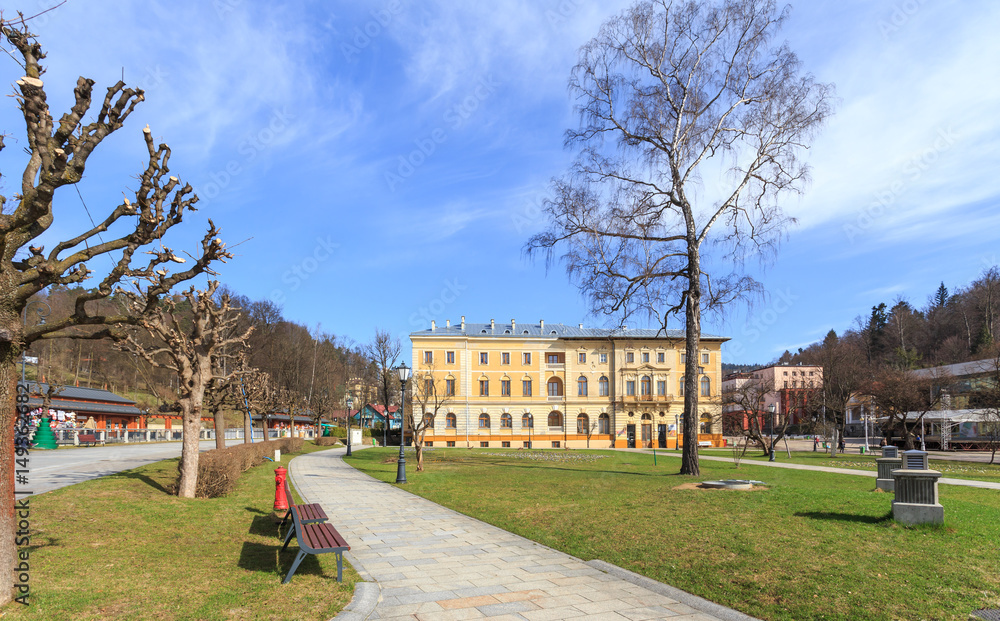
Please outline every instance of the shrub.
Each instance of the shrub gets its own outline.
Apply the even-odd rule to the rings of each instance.
[[[273,455],[275,450],[280,450],[283,454],[300,452],[305,441],[300,437],[288,437],[275,440],[237,445],[221,449],[215,449],[201,453],[199,457],[199,469],[196,496],[203,498],[212,498],[224,496],[234,489],[237,481],[242,473],[262,463]]]
[[[334,437],[320,437],[315,440],[315,444],[318,446],[336,446],[341,444],[341,439]]]

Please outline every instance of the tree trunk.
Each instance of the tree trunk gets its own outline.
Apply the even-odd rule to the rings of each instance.
[[[252,443],[252,436],[253,432],[252,423],[252,419],[250,413],[247,411],[244,415],[244,443]]]
[[[185,498],[194,498],[197,484],[198,472],[199,442],[199,434],[201,426],[201,413],[204,388],[200,390],[196,387],[189,396],[181,400],[181,409],[183,417],[183,437],[178,496]]]
[[[215,439],[217,449],[225,449],[225,421],[221,408],[214,412],[214,417]]]
[[[10,603],[14,597],[13,586],[15,582],[15,568],[17,561],[16,533],[18,520],[15,510],[17,500],[15,496],[15,462],[14,423],[17,416],[16,407],[16,385],[18,377],[16,361],[20,353],[19,348],[12,342],[0,342],[0,430],[0,462],[3,466],[0,476],[0,496],[5,504],[0,513],[0,588],[0,606]],[[20,341],[21,321],[14,315],[0,326],[15,335],[14,341]]]
[[[700,474],[697,433],[698,417],[698,351],[700,347],[700,260],[698,247],[693,240],[689,238],[688,266],[689,270],[688,279],[689,286],[686,311],[686,350],[682,462],[680,474],[692,475],[696,476]],[[694,234],[690,231],[689,236]]]
[[[417,464],[416,469],[417,472],[423,472],[423,446],[422,441],[418,443],[416,441],[414,444]]]

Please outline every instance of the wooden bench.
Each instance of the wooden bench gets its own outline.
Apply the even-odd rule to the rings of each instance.
[[[299,551],[288,573],[284,579],[282,584],[288,584],[298,567],[307,554],[335,553],[337,561],[337,581],[342,583],[343,552],[351,549],[340,533],[328,522],[302,523],[299,511],[300,507],[290,505],[290,511],[293,521],[293,526],[280,551],[287,549],[291,532],[295,532],[299,547]]]
[[[78,441],[81,443],[86,443],[90,444],[95,445],[99,442],[104,445],[104,442],[99,440],[96,434],[78,434]]]
[[[286,524],[288,520],[292,515],[292,508],[298,508],[300,520],[302,524],[308,524],[328,521],[328,516],[320,505],[316,503],[309,504],[295,505],[287,475],[284,484],[284,492],[289,509],[286,513],[279,525],[279,536],[280,534],[280,528]],[[286,534],[284,542],[286,547],[295,528],[290,528]]]

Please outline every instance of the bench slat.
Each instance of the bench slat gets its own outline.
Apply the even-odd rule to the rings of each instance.
[[[302,523],[300,516],[299,507],[290,503],[290,510],[293,520],[292,530],[289,531],[283,550],[287,547],[293,529],[299,545],[299,552],[283,582],[287,584],[291,579],[299,565],[307,554],[335,553],[337,561],[337,581],[342,583],[343,552],[350,550],[350,547],[340,533],[328,522]]]

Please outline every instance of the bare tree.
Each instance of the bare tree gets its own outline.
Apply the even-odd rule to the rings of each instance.
[[[830,449],[832,458],[837,456],[838,437],[843,435],[846,422],[846,415],[849,403],[868,389],[871,378],[871,371],[867,363],[866,350],[866,341],[862,335],[851,334],[839,339],[832,331],[823,342],[823,346],[815,363],[823,365],[823,382],[818,394],[807,402],[810,412],[823,422],[825,428],[828,422],[831,430]]]
[[[411,404],[410,410],[404,414],[408,425],[412,432],[413,444],[415,448],[418,472],[423,471],[423,452],[425,435],[429,429],[433,429],[439,413],[451,400],[444,386],[444,380],[437,380],[434,373],[434,365],[430,364],[415,374],[410,382]]]
[[[637,311],[655,319],[664,330],[671,317],[684,315],[686,334],[683,474],[698,474],[698,361],[702,310],[719,311],[731,301],[758,291],[760,286],[740,269],[748,255],[772,252],[790,220],[777,202],[787,192],[799,191],[808,171],[797,155],[830,112],[831,87],[799,74],[800,60],[785,46],[770,46],[788,13],[776,11],[774,0],[727,0],[721,3],[653,0],[640,2],[603,25],[598,36],[582,48],[569,85],[581,117],[580,127],[567,133],[567,146],[580,149],[575,164],[565,177],[554,182],[554,198],[545,206],[550,228],[528,240],[526,253],[544,252],[549,263],[557,246],[566,247],[563,258],[570,275],[590,298],[593,311],[625,319]],[[703,271],[703,255],[712,245],[721,253],[714,265],[733,265],[732,273]],[[713,175],[710,185],[701,183],[706,175]]]
[[[740,424],[746,441],[743,445],[745,449],[752,442],[757,445],[766,453],[772,452],[777,441],[769,441],[771,429],[763,423],[767,416],[772,416],[767,409],[768,396],[775,393],[774,379],[756,378],[750,377],[741,382],[733,383],[725,388],[722,393],[723,408],[731,411],[724,412],[723,416],[739,415],[746,421],[746,425]],[[782,438],[787,428],[788,418],[787,413],[780,422],[778,439]]]
[[[258,369],[245,366],[238,367],[239,380],[230,384],[230,389],[233,393],[245,412],[244,425],[244,443],[252,443],[252,418],[256,414],[261,416],[265,441],[267,437],[266,415],[277,407],[276,389],[270,375]]]
[[[1000,446],[1000,348],[994,346],[991,358],[979,362],[980,369],[987,374],[970,395],[970,407],[979,409],[983,415],[979,435],[987,439],[987,447],[991,454],[990,464],[995,463],[996,454]]]
[[[127,334],[120,342],[121,348],[139,355],[152,365],[174,370],[178,375],[180,389],[178,403],[182,415],[183,439],[178,496],[193,499],[197,483],[200,426],[205,393],[221,369],[216,363],[224,347],[243,344],[253,328],[242,334],[235,334],[230,330],[237,320],[237,315],[231,311],[228,296],[221,296],[217,302],[213,298],[219,282],[210,281],[206,290],[196,290],[193,286],[183,293],[182,299],[187,303],[190,318],[179,313],[177,299],[166,299],[158,309],[144,312],[141,326],[154,336],[159,345],[154,347],[145,346],[132,334]],[[127,295],[130,302],[140,311],[143,300],[136,295]]]
[[[365,348],[365,354],[375,366],[377,375],[377,400],[384,406],[383,447],[386,443],[390,417],[390,405],[395,399],[398,393],[399,385],[398,378],[393,371],[401,352],[401,345],[398,337],[394,337],[386,330],[376,329],[375,337]]]
[[[950,383],[950,376],[944,373],[917,376],[912,373],[889,367],[883,367],[877,371],[866,392],[876,399],[879,412],[888,419],[881,427],[899,435],[904,439],[906,449],[912,449],[925,415],[939,404],[943,393],[937,387]]]
[[[94,81],[81,77],[77,80],[70,109],[55,122],[48,106],[41,62],[46,56],[22,17],[16,20],[0,20],[0,35],[12,48],[9,53],[25,72],[16,82],[18,91],[16,98],[24,120],[26,137],[23,148],[27,156],[11,209],[5,196],[0,196],[0,238],[3,250],[0,254],[0,461],[12,473],[15,454],[13,437],[18,356],[36,340],[58,338],[100,338],[108,334],[111,326],[137,322],[137,318],[112,305],[99,306],[99,301],[109,297],[124,278],[150,276],[159,266],[178,259],[167,249],[154,250],[143,265],[134,255],[161,239],[197,201],[192,188],[169,174],[170,147],[155,144],[149,127],[142,132],[148,153],[146,168],[139,176],[133,199],[125,198],[91,228],[65,238],[46,253],[44,247],[31,245],[60,221],[54,214],[53,203],[57,190],[81,182],[89,158],[104,139],[121,128],[145,94],[120,82],[108,88],[96,111],[91,111]],[[78,297],[70,313],[50,317],[47,323],[24,328],[21,317],[31,296],[49,287],[78,284],[92,277],[91,260],[102,255],[111,262],[110,271],[94,286]],[[160,280],[142,291],[144,306],[151,309],[170,288],[202,272],[225,251],[211,229],[201,256],[186,270]],[[11,601],[16,560],[14,511],[0,511],[0,571],[0,606]],[[0,497],[9,507],[14,505],[14,477],[0,477]],[[89,112],[94,120],[85,122]]]

